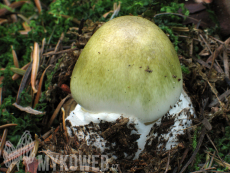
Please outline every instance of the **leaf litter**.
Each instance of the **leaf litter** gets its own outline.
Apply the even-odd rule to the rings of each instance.
[[[229,75],[229,63],[228,57],[230,53],[230,48],[229,46],[230,38],[226,39],[224,42],[206,34],[203,30],[184,27],[185,28],[173,28],[174,31],[182,40],[179,46],[184,51],[179,53],[179,61],[188,68],[189,73],[183,73],[184,87],[191,99],[196,112],[197,118],[192,118],[193,122],[192,130],[185,129],[186,135],[179,136],[179,144],[169,151],[158,150],[155,148],[157,141],[153,137],[150,147],[147,147],[138,160],[125,159],[123,153],[126,148],[113,148],[116,152],[120,153],[117,160],[109,159],[110,171],[113,171],[112,165],[119,165],[117,172],[184,172],[189,166],[193,166],[198,152],[203,152],[210,156],[208,168],[205,163],[200,163],[202,167],[200,171],[216,171],[216,166],[220,165],[229,169],[229,163],[223,161],[219,155],[214,143],[212,141],[217,136],[224,133],[224,127],[229,126],[229,89],[230,84]],[[66,34],[76,36],[77,40],[73,40],[71,47],[64,48],[61,41],[66,37],[62,35],[54,50],[48,50],[44,51],[39,67],[33,63],[28,67],[20,85],[24,89],[19,89],[19,92],[28,87],[40,90],[37,94],[41,94],[42,83],[46,71],[49,71],[48,67],[54,66],[59,61],[56,71],[52,77],[51,84],[45,94],[48,99],[49,107],[43,119],[44,128],[42,132],[45,133],[49,130],[47,137],[37,139],[37,147],[32,154],[36,155],[39,142],[39,150],[49,157],[61,167],[64,161],[56,160],[53,156],[62,154],[67,156],[76,155],[80,156],[87,155],[104,155],[92,146],[88,146],[86,141],[78,139],[76,136],[72,137],[66,136],[65,124],[70,123],[61,121],[68,115],[60,116],[64,113],[69,114],[76,104],[73,99],[70,105],[65,105],[65,103],[71,100],[71,96],[62,88],[63,84],[68,86],[70,82],[70,77],[75,64],[82,50],[92,35],[104,23],[85,20],[82,28],[71,28]],[[129,141],[135,140],[139,137],[131,134],[131,130],[125,127],[126,119],[120,118],[116,123],[100,124],[102,130],[101,135],[112,143],[115,141],[124,146],[129,145]],[[154,130],[160,133],[168,133],[168,125],[173,123],[174,119],[169,117],[163,117],[162,125]],[[198,141],[196,146],[193,146],[192,139],[196,129],[198,132]],[[56,118],[60,124],[56,130],[50,128]],[[34,114],[36,110],[29,108],[23,108],[17,107],[23,111],[33,111],[29,114]],[[93,172],[101,172],[91,165],[88,168]],[[138,148],[134,143],[133,150],[125,152],[135,153]],[[213,154],[208,148],[212,145],[216,150]],[[37,69],[37,75],[30,79],[31,71],[35,74]],[[194,51],[197,46],[201,51],[198,53]],[[215,134],[210,133],[211,129],[218,132]],[[77,168],[72,167],[71,169],[77,171],[82,171]],[[17,98],[17,104],[20,104],[19,98],[20,92]],[[96,124],[90,124],[91,126],[96,128]],[[32,98],[36,100],[36,104],[38,96]],[[11,167],[15,168],[14,161]],[[41,81],[38,85],[39,78]]]

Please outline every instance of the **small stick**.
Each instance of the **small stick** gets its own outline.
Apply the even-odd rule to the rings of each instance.
[[[228,58],[227,51],[226,49],[223,53],[223,57],[224,69],[225,74],[228,79],[229,77],[229,67]]]
[[[181,170],[180,173],[183,173],[185,170],[191,163],[195,158],[197,153],[198,153],[199,150],[203,140],[206,132],[206,128],[204,126],[201,131],[201,133],[197,146],[188,162],[186,164]]]

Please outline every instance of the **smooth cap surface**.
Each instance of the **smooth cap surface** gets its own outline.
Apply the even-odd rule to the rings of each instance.
[[[162,30],[149,20],[135,16],[123,16],[114,19],[106,23],[100,28],[94,34],[87,43],[78,60],[73,71],[70,85],[72,96],[81,106],[87,110],[95,113],[99,112],[120,113],[126,115],[135,116],[144,122],[148,122],[155,121],[166,113],[176,102],[179,98],[182,90],[182,74],[180,65],[177,54],[171,42]]]

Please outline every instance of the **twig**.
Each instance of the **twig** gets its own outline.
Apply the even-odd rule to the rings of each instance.
[[[211,54],[213,54],[213,53],[210,48],[210,47],[201,34],[199,34],[200,37],[203,41],[207,47]]]
[[[65,102],[65,101],[71,97],[71,94],[67,95],[64,99],[63,98],[56,108],[52,116],[51,117],[51,118],[47,125],[47,128],[50,128],[54,120],[57,116],[62,106]]]
[[[184,14],[174,13],[159,13],[155,15],[154,14],[154,18],[161,15],[174,15],[186,18],[193,20],[197,22],[201,21],[192,17],[183,15]],[[208,24],[204,22],[203,22],[200,23],[206,25]]]
[[[226,77],[229,78],[229,66],[228,59],[227,50],[224,50],[223,55],[223,57],[224,69]]]
[[[189,54],[192,58],[193,52],[193,40],[192,38],[191,43],[189,47]]]
[[[67,144],[69,140],[68,138],[68,135],[66,127],[65,118],[65,109],[62,107],[61,109],[62,113],[63,125],[64,135],[66,139]]]
[[[59,40],[55,48],[54,52],[57,52],[63,39],[64,39],[64,33],[62,33],[60,38],[59,39]],[[53,64],[55,60],[55,55],[53,55],[50,60],[50,64]]]
[[[207,60],[206,62],[212,62],[215,58],[216,60],[216,58],[219,54],[223,52],[225,46],[226,48],[230,42],[230,37],[223,43],[225,44],[220,45],[215,51]]]
[[[166,169],[164,173],[167,173],[169,169],[170,157],[170,151],[169,151],[167,163]]]
[[[230,95],[230,90],[228,90],[226,91],[218,97],[220,99],[217,99],[217,98],[211,102],[208,106],[209,107],[211,107],[218,106],[219,102],[219,100],[221,101],[225,100],[223,99],[227,97]]]
[[[6,141],[7,133],[8,133],[8,129],[6,128],[5,128],[3,133],[2,138],[0,145],[0,157],[2,155],[3,151]]]
[[[197,146],[192,155],[190,159],[189,160],[181,170],[180,173],[183,173],[193,160],[195,159],[196,155],[198,152],[202,143],[204,137],[206,132],[206,128],[204,126],[201,131],[201,133]]]
[[[79,49],[77,48],[71,48],[73,49],[68,49],[59,51],[57,52],[53,51],[49,52],[43,54],[43,56],[54,55],[56,55],[69,52]]]
[[[11,14],[10,16],[13,22],[17,22],[17,18],[16,14]],[[10,6],[10,1],[8,0],[4,0],[4,3],[8,6]]]
[[[17,95],[16,99],[16,103],[19,104],[20,104],[20,99],[21,101],[20,95],[24,88],[25,88],[28,81],[31,75],[32,66],[32,62],[31,62],[26,71],[26,72],[23,77],[20,84]]]
[[[215,152],[215,150],[213,155],[212,155],[210,163],[208,168],[210,168],[212,165],[214,158]]]
[[[214,171],[211,169],[217,169],[214,167],[210,168],[209,168],[198,170],[200,171],[190,172],[192,173],[196,173],[205,172],[211,170],[209,171]]]
[[[182,164],[186,157],[189,151],[189,148],[185,148],[187,149],[185,150],[180,161],[180,164],[178,165],[182,165]]]
[[[213,87],[207,79],[207,81],[212,91],[215,95],[222,109],[223,109],[223,104],[220,100],[218,96]]]
[[[218,42],[222,44],[224,44],[224,42],[215,38],[216,37],[210,36],[209,37]],[[230,48],[227,47],[227,50],[230,50]]]
[[[220,160],[225,167],[226,167],[226,166],[221,158],[220,159],[219,153],[213,142],[207,133],[206,135],[211,143],[215,149],[217,153],[217,155]]]
[[[193,59],[202,65],[209,69],[212,67],[207,63],[200,59],[198,59],[193,57]]]
[[[2,129],[12,127],[17,126],[17,124],[6,124],[1,126],[0,125],[0,129]]]

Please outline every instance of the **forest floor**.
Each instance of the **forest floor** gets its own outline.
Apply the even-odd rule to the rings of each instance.
[[[207,32],[210,28],[199,28],[199,22],[192,25],[185,25],[183,17],[188,16],[187,12],[183,5],[173,2],[166,5],[154,4],[149,1],[140,1],[139,7],[135,4],[130,4],[130,11],[122,12],[122,4],[117,3],[103,4],[101,0],[89,7],[80,1],[74,2],[70,1],[67,10],[71,12],[72,6],[77,7],[81,6],[79,14],[83,14],[85,10],[89,10],[89,17],[84,20],[63,14],[56,16],[60,6],[64,8],[66,4],[57,4],[61,1],[43,3],[39,1],[31,2],[21,1],[4,5],[0,10],[1,23],[0,28],[0,46],[0,69],[0,142],[0,172],[14,172],[20,160],[19,169],[22,172],[31,172],[36,173],[39,167],[39,158],[29,159],[38,156],[49,159],[46,171],[64,171],[69,172],[73,170],[81,172],[103,172],[97,168],[105,166],[103,162],[98,160],[98,166],[92,164],[70,168],[71,163],[65,161],[74,155],[81,157],[85,155],[97,155],[103,160],[102,156],[106,154],[98,152],[92,146],[88,146],[86,141],[82,141],[76,137],[70,137],[67,132],[68,123],[64,120],[77,105],[72,97],[69,87],[72,72],[78,58],[90,38],[112,15],[121,11],[118,15],[138,15],[154,22],[169,36],[177,51],[183,74],[183,88],[191,99],[196,116],[191,117],[192,126],[184,130],[185,134],[178,137],[179,142],[177,146],[168,151],[157,149],[154,143],[140,155],[139,159],[133,160],[123,156],[118,159],[107,159],[108,170],[104,172],[117,172],[121,173],[132,172],[138,173],[165,172],[230,172],[230,116],[229,97],[230,93],[228,89],[230,85],[229,72],[230,38],[220,37],[212,28],[212,32]],[[127,119],[121,119],[114,123],[100,125],[102,129],[101,133],[110,131],[124,147],[131,140],[129,127],[123,128]],[[168,17],[164,18],[169,9],[174,13],[180,8],[185,12],[176,16],[172,14]],[[165,128],[172,120],[166,118],[160,127]],[[99,18],[92,18],[99,14],[105,18],[104,22]],[[129,153],[135,153],[138,148],[133,148]],[[24,17],[27,12],[29,17]],[[117,148],[117,153],[122,152]],[[58,158],[61,154],[64,158]],[[160,133],[163,129],[158,129]],[[114,138],[110,143],[114,143]]]

